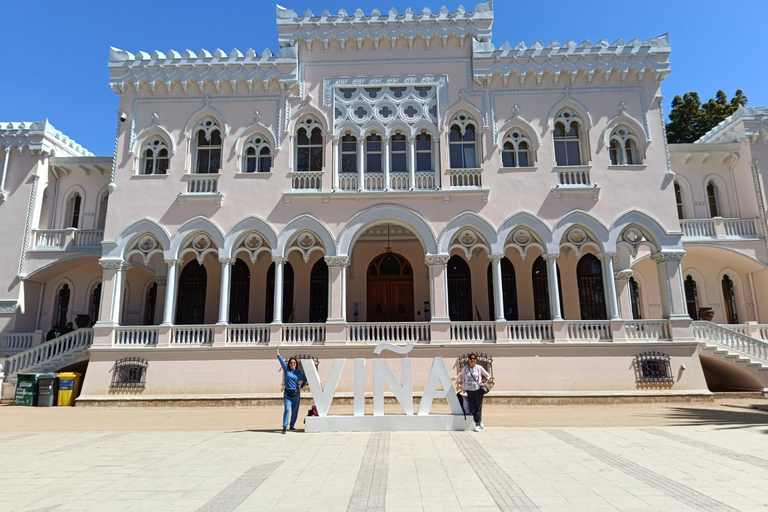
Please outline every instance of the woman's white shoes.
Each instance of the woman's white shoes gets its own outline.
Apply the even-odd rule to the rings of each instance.
[[[484,429],[484,426],[482,422],[480,423],[478,424],[480,425],[478,425],[481,430]]]
[[[474,432],[479,432],[481,429],[482,428],[478,425],[476,425],[473,429]]]

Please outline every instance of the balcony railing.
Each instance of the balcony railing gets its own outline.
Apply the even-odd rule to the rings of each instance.
[[[426,342],[430,340],[430,327],[428,322],[410,323],[349,323],[347,329],[347,341],[355,343],[405,342]]]
[[[392,172],[390,175],[390,189],[399,191],[406,190],[410,189],[409,177],[409,173],[405,172]]]
[[[458,189],[482,189],[482,175],[483,169],[479,168],[473,169],[449,169],[451,188]]]
[[[323,172],[292,172],[292,189],[295,191],[320,191],[322,188],[322,180]]]
[[[313,323],[311,324],[284,324],[282,327],[282,341],[289,343],[323,343],[326,338],[326,328],[325,324]]]
[[[236,345],[253,344],[267,344],[270,340],[270,324],[244,324],[242,325],[232,325],[228,326],[226,340],[228,344]]]
[[[339,190],[348,191],[355,191],[359,190],[358,179],[358,173],[339,173]]]
[[[680,220],[681,227],[684,237],[695,238],[705,238],[709,239],[718,238],[750,238],[755,239],[761,237],[757,224],[757,219],[742,219],[712,218],[710,219],[684,219]]]
[[[553,336],[552,321],[514,321],[507,324],[507,339],[514,341],[553,341]]]
[[[171,345],[201,345],[212,344],[214,339],[214,331],[213,326],[197,325],[195,326],[174,326],[171,330],[171,337],[170,341]]]
[[[384,174],[380,172],[373,172],[369,173],[364,173],[364,178],[365,190],[376,191],[381,191],[385,189],[385,183]]]
[[[158,342],[158,329],[154,326],[137,326],[133,327],[119,327],[115,329],[115,339],[114,344],[121,346],[155,346]]]
[[[576,341],[609,341],[612,339],[610,325],[610,321],[576,321],[566,320],[565,323],[567,340]]]
[[[496,337],[495,326],[494,322],[451,322],[450,331],[451,341],[495,341]]]
[[[669,331],[669,326],[667,322],[662,320],[633,320],[625,322],[625,333],[628,340],[641,340],[645,341],[666,340],[671,339]]]
[[[182,179],[187,184],[185,192],[178,194],[178,201],[180,206],[184,205],[186,200],[191,199],[214,199],[217,205],[221,205],[223,199],[223,195],[218,188],[218,182],[221,174],[207,174],[203,173],[199,174],[191,173],[183,175]]]
[[[33,249],[38,250],[83,250],[100,249],[103,238],[103,230],[83,230],[72,228],[67,229],[49,230],[33,230]]]
[[[571,192],[591,192],[596,200],[600,190],[591,180],[590,166],[569,166],[567,167],[554,167],[557,174],[557,184],[553,189],[553,193],[556,199],[559,199],[562,193]]]
[[[2,335],[2,343],[0,347],[4,352],[18,351],[31,348],[35,338],[35,333],[10,333]]]

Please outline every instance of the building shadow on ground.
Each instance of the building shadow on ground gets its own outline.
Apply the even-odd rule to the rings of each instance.
[[[741,429],[756,427],[767,427],[753,430],[768,435],[768,411],[759,410],[749,406],[723,404],[720,408],[697,408],[679,407],[671,408],[668,414],[669,419],[679,421],[673,426],[710,425],[722,425],[718,430]]]

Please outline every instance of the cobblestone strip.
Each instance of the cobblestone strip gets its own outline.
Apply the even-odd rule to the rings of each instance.
[[[451,432],[451,435],[462,453],[469,463],[468,466],[475,471],[501,511],[510,511],[533,512],[539,511],[538,507],[525,493],[472,435],[468,433]]]
[[[737,512],[737,510],[727,505],[680,483],[670,479],[586,441],[576,436],[561,430],[547,429],[546,432],[566,443],[642,482],[661,491],[689,507],[706,512]]]
[[[739,452],[701,441],[699,441],[680,435],[668,432],[664,430],[652,428],[644,428],[640,431],[669,439],[677,442],[740,462],[748,464],[768,471],[768,460]]]
[[[384,512],[386,507],[386,488],[388,477],[388,460],[390,448],[390,432],[371,433],[347,508],[348,512],[366,511],[375,512]]]
[[[212,498],[204,505],[198,509],[198,512],[230,512],[235,510],[279,467],[284,463],[280,461],[252,467]]]

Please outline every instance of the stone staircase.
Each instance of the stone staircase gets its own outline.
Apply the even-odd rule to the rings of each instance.
[[[42,343],[37,346],[19,352],[5,358],[2,368],[4,376],[0,398],[5,399],[12,398],[14,393],[19,373],[38,373],[56,371],[62,368],[87,359],[89,355],[88,351],[93,341],[93,329],[79,329],[72,332]]]
[[[764,391],[768,393],[768,342],[758,339],[724,326],[705,321],[697,321],[693,323],[694,337],[699,342],[700,352],[706,355],[715,357],[735,365],[746,371],[758,380],[763,385]]]

